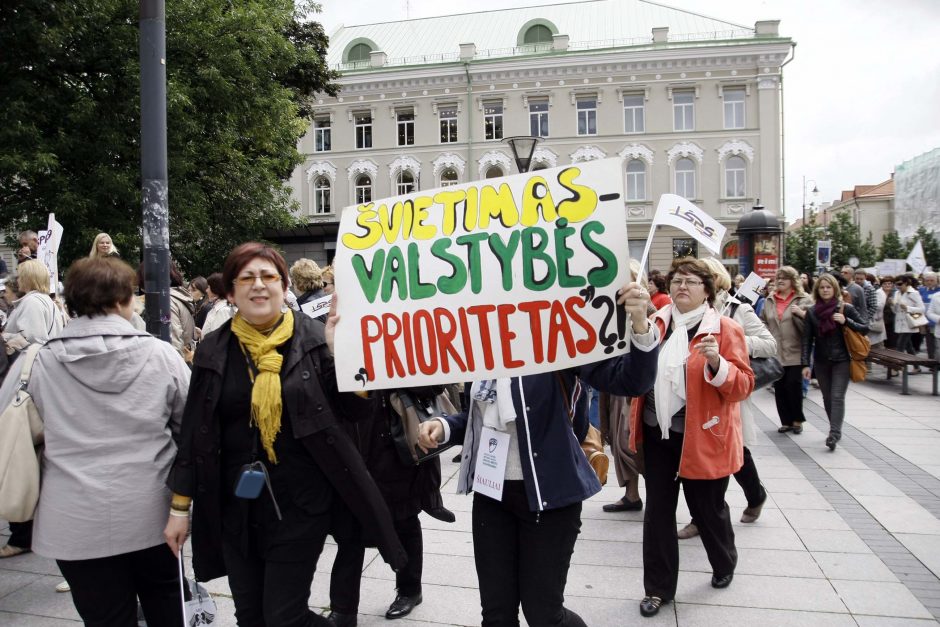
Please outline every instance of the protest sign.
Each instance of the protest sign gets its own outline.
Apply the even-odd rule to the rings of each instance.
[[[645,267],[657,225],[668,225],[683,231],[694,238],[715,255],[719,254],[721,243],[727,229],[704,211],[682,197],[672,194],[663,194],[660,198],[640,264],[641,268]]]
[[[616,292],[629,281],[627,234],[623,197],[623,168],[621,159],[608,159],[408,194],[345,209],[341,218],[334,264],[337,288],[336,369],[340,391],[439,384],[545,372],[592,362],[629,350],[629,326],[623,308],[616,305]]]
[[[751,272],[742,284],[737,290],[735,294],[739,299],[747,302],[753,306],[757,303],[761,292],[766,285],[767,279],[762,277],[755,272]]]
[[[63,233],[63,226],[55,220],[54,213],[50,213],[48,217],[48,223],[47,230],[39,232],[38,236],[39,240],[39,245],[37,249],[37,259],[45,265],[50,275],[50,286],[49,293],[56,293],[58,290],[58,275],[57,256]]]
[[[924,251],[920,240],[918,240],[906,259],[906,264],[911,266],[916,276],[918,276],[922,274],[927,265]]]
[[[328,295],[323,297],[310,301],[301,306],[300,308],[303,313],[312,318],[319,318],[327,314],[329,311],[332,299],[332,295]]]
[[[891,268],[888,274],[893,276],[897,276],[906,272],[907,270],[907,261],[904,259],[885,259],[883,263],[887,265],[887,264],[891,264]]]

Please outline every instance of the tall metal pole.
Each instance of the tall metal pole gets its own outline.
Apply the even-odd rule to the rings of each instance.
[[[144,276],[145,310],[147,331],[165,341],[170,341],[170,304],[167,155],[166,88],[165,0],[140,0],[140,42],[139,47],[141,87],[141,164],[142,186],[142,225]]]

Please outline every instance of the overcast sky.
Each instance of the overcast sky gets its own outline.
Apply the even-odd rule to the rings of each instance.
[[[940,49],[940,0],[700,0],[663,0],[662,4],[749,26],[758,20],[779,19],[781,35],[791,37],[797,44],[794,60],[784,68],[786,213],[789,222],[802,216],[802,177],[816,181],[819,191],[817,204],[839,198],[841,191],[859,184],[876,184],[888,179],[897,165],[940,145]],[[323,11],[319,18],[329,34],[342,24],[352,25],[519,6],[550,4],[543,0],[322,0]],[[807,205],[812,199],[812,182],[807,182]],[[768,199],[763,199],[768,208],[776,209]]]

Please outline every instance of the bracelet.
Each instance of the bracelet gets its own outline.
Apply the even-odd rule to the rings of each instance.
[[[172,510],[184,512],[189,512],[190,508],[188,504],[184,505],[176,503],[171,503],[170,507]]]
[[[189,518],[189,511],[183,512],[176,510],[171,509],[169,513],[171,517],[188,518]]]

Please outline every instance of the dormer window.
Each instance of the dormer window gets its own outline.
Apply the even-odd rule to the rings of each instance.
[[[353,46],[349,51],[347,58],[347,62],[367,62],[370,60],[370,56],[372,49],[368,44],[360,43]]]
[[[537,24],[530,27],[524,34],[523,43],[527,45],[545,43],[552,43],[553,34],[549,27],[542,24]]]

